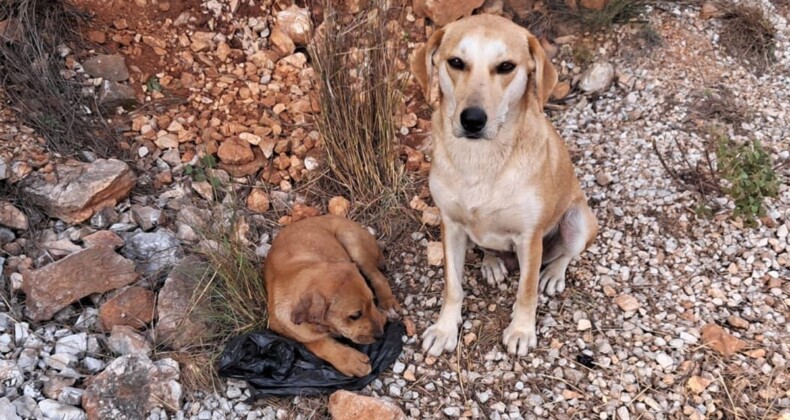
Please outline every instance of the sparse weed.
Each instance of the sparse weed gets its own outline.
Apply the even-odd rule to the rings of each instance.
[[[268,320],[266,292],[259,262],[250,245],[239,234],[240,227],[246,223],[239,210],[217,205],[211,213],[224,215],[216,222],[207,222],[198,229],[202,242],[193,250],[204,263],[189,267],[190,274],[199,279],[192,298],[193,313],[207,323],[208,327],[203,337],[195,337],[195,345],[173,355],[188,364],[183,373],[187,384],[192,384],[195,391],[218,385],[215,363],[228,339],[234,336],[266,328]]]
[[[762,146],[758,139],[740,144],[723,135],[718,138],[716,153],[718,174],[727,182],[722,188],[733,200],[735,204],[734,215],[743,217],[747,223],[753,224],[755,217],[764,215],[763,201],[767,197],[774,197],[778,194],[779,180],[773,168],[771,156]]]
[[[653,25],[648,23],[642,25],[637,34],[638,37],[644,41],[647,46],[651,47],[660,46],[663,42],[663,38],[661,35]]]
[[[210,175],[210,170],[215,168],[217,164],[216,159],[213,155],[207,154],[199,160],[199,165],[186,164],[184,167],[184,174],[191,177],[193,181],[202,182],[208,181],[211,185],[214,191],[219,191],[221,188],[221,180],[214,176]]]

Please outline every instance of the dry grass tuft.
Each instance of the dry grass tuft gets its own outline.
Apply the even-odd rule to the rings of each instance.
[[[390,35],[385,27],[389,10],[383,0],[371,1],[368,8],[349,20],[343,20],[330,1],[325,3],[324,30],[311,48],[311,56],[320,80],[319,96],[321,112],[317,119],[317,126],[322,135],[327,158],[327,173],[321,186],[327,193],[346,195],[354,205],[351,216],[362,222],[371,224],[383,231],[390,230],[389,222],[393,221],[391,209],[404,206],[407,180],[403,166],[399,160],[395,118],[401,99],[404,81],[398,78],[395,66],[401,37]]]
[[[574,27],[581,31],[588,32],[596,32],[606,30],[616,24],[626,23],[631,21],[644,13],[651,0],[609,0],[601,10],[589,9],[580,7],[574,8],[569,7],[566,0],[547,0],[543,2],[546,8],[531,13],[521,24],[526,27],[533,33],[539,36],[545,35],[551,37],[557,35],[558,26],[569,27]]]
[[[216,208],[212,213],[216,215],[227,215],[223,220],[208,223],[200,232],[202,240],[193,252],[198,255],[203,263],[188,267],[189,274],[199,279],[193,295],[191,312],[208,324],[208,330],[200,337],[195,337],[195,343],[181,352],[173,352],[168,355],[185,364],[182,370],[185,386],[191,390],[217,389],[219,382],[216,370],[217,361],[227,341],[232,337],[266,328],[268,323],[266,293],[259,262],[250,245],[240,238],[237,232],[243,216],[235,209]]]
[[[114,135],[98,117],[100,110],[94,98],[83,94],[83,86],[76,80],[66,80],[61,76],[67,51],[80,49],[84,43],[77,29],[87,17],[63,0],[5,0],[0,3],[0,88],[4,91],[11,108],[22,122],[33,128],[47,140],[48,145],[53,151],[63,154],[78,154],[87,150],[101,156],[123,156]]]
[[[743,61],[749,67],[760,73],[764,72],[776,61],[774,53],[776,48],[775,41],[776,30],[766,16],[760,6],[738,2],[727,7],[720,33],[720,42],[730,55]]]
[[[738,100],[731,90],[721,87],[705,88],[701,93],[695,94],[693,97],[691,113],[692,118],[702,121],[713,121],[730,126],[734,130],[739,130],[742,123],[751,120],[753,112],[742,105]]]

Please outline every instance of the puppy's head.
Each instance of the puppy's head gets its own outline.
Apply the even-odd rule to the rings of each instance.
[[[318,326],[325,331],[345,337],[358,344],[370,344],[383,336],[383,328],[386,322],[386,316],[376,307],[373,294],[355,265],[350,263],[339,263],[319,273],[324,277],[317,286],[301,296],[291,312],[291,321],[297,325],[307,323]]]
[[[430,101],[433,71],[437,71],[441,98],[440,105],[451,126],[453,136],[460,138],[477,139],[494,139],[511,112],[534,98],[534,106],[543,107],[557,81],[556,71],[546,56],[538,39],[526,30],[507,19],[491,15],[475,15],[452,23],[436,31],[424,46],[418,49],[412,59],[412,70],[426,97]]]

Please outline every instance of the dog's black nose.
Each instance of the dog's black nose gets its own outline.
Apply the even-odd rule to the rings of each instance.
[[[462,111],[460,118],[462,127],[469,133],[479,133],[484,128],[487,121],[487,114],[480,108],[474,107],[472,108],[468,108]]]

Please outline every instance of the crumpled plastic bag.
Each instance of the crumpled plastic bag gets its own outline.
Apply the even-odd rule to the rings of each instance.
[[[247,381],[253,398],[259,398],[273,396],[313,396],[327,394],[339,389],[350,390],[358,390],[366,386],[392,365],[399,356],[403,346],[402,337],[405,333],[405,326],[400,322],[389,322],[385,327],[385,338],[369,345],[360,345],[340,340],[370,357],[372,370],[369,375],[359,378],[345,376],[329,364],[313,354],[301,344],[268,330],[246,334],[235,338],[226,344],[219,361],[218,370],[220,376]]]

